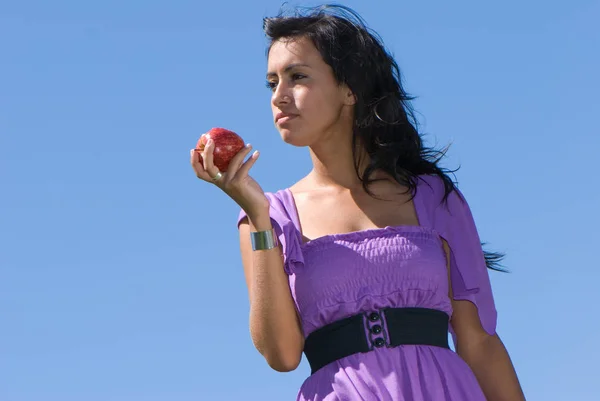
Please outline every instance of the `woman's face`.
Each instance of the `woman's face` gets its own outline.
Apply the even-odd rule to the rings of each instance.
[[[292,40],[281,40],[274,42],[269,52],[268,59],[267,85],[273,90],[271,104],[275,124],[285,142],[297,146],[310,146],[319,139],[348,127],[352,128],[352,111],[355,100],[350,90],[344,85],[339,85],[335,79],[331,67],[325,63],[320,54],[309,38],[296,38]]]

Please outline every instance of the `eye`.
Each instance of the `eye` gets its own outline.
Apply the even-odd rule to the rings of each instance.
[[[265,84],[265,85],[268,89],[273,90],[276,88],[277,84],[277,82],[267,81]]]
[[[306,76],[302,74],[296,73],[292,75],[292,79],[294,80],[298,80],[301,79],[306,78]]]

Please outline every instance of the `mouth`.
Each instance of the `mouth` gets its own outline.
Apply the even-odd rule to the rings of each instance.
[[[283,124],[299,116],[294,114],[279,113],[276,115],[275,122],[277,125]]]

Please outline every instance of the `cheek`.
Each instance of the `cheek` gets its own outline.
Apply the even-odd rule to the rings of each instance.
[[[310,96],[310,91],[303,87],[298,87],[293,90],[294,105],[297,110],[301,112],[308,111],[310,110],[310,103],[311,105]]]
[[[299,87],[294,93],[294,99],[296,108],[300,111],[301,114],[309,116],[314,120],[320,120],[329,114],[329,109],[332,106],[323,93],[318,90],[304,87]]]
[[[327,92],[317,92],[312,94],[312,96],[306,106],[310,109],[311,115],[316,124],[323,128],[335,123],[339,119],[342,106],[338,98]]]

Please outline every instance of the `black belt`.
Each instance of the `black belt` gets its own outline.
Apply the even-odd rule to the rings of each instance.
[[[410,344],[415,345],[428,345],[449,348],[448,341],[448,327],[449,317],[446,313],[439,310],[423,308],[385,308],[378,312],[362,313],[333,322],[312,332],[305,340],[304,351],[310,366],[312,374],[324,366],[337,360],[353,354],[370,351],[377,347],[393,347]]]

